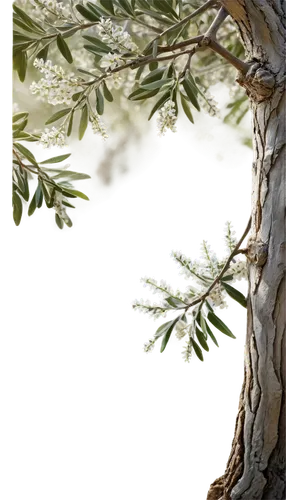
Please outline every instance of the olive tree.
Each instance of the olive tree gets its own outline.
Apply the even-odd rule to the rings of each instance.
[[[210,485],[207,500],[240,500],[245,499],[281,500],[285,498],[285,172],[285,40],[286,6],[284,0],[210,0],[206,1],[162,0],[104,0],[94,1],[18,0],[14,5],[14,66],[21,82],[38,70],[43,77],[31,83],[29,91],[57,109],[45,124],[59,123],[38,133],[29,131],[28,112],[18,110],[13,118],[13,206],[15,223],[20,224],[23,202],[29,202],[28,216],[44,203],[54,209],[57,224],[61,228],[73,225],[66,209],[73,207],[69,199],[86,196],[72,186],[72,182],[88,176],[62,168],[50,168],[45,165],[62,162],[70,155],[60,155],[39,163],[23,142],[36,141],[48,148],[52,145],[63,146],[76,127],[81,140],[89,123],[95,133],[107,139],[107,130],[101,118],[105,111],[109,119],[114,106],[119,114],[139,105],[142,114],[157,115],[159,133],[164,134],[167,129],[175,131],[178,114],[183,112],[193,124],[196,111],[204,107],[213,115],[217,108],[207,88],[216,81],[227,81],[235,89],[228,116],[239,122],[250,105],[252,116],[253,172],[251,217],[244,233],[237,241],[228,223],[226,233],[228,256],[219,260],[204,242],[202,262],[192,261],[178,252],[173,255],[179,266],[195,282],[184,292],[175,292],[165,283],[146,278],[145,283],[163,296],[159,304],[135,302],[133,307],[158,317],[171,313],[175,317],[159,327],[154,336],[144,347],[148,353],[161,338],[161,353],[165,349],[173,330],[179,338],[187,338],[184,358],[189,362],[192,352],[202,361],[210,339],[217,345],[214,328],[232,338],[232,332],[215,313],[215,308],[224,306],[226,294],[247,308],[247,327],[245,357],[245,372],[231,451],[224,474]],[[247,299],[229,283],[248,275],[249,291]],[[30,201],[29,184],[31,176],[38,179],[37,188]],[[247,243],[243,243],[250,231]]]

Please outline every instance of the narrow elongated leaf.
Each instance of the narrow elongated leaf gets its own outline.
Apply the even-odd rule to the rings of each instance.
[[[107,86],[105,82],[103,82],[103,92],[104,96],[107,101],[111,102],[113,101],[113,97]]]
[[[23,50],[16,53],[13,58],[13,66],[16,71],[21,82],[24,82],[26,74],[27,66],[27,55],[26,51]]]
[[[163,94],[163,95],[156,103],[152,109],[149,115],[148,120],[150,120],[156,111],[162,107],[165,103],[166,102],[170,99],[170,90],[167,91],[167,92]]]
[[[134,16],[134,12],[132,8],[130,2],[129,4],[128,0],[117,0],[117,2],[122,9],[129,15],[132,17]]]
[[[226,335],[232,338],[236,338],[222,320],[215,315],[214,313],[210,311],[208,314],[208,320],[219,330]]]
[[[63,229],[64,225],[64,223],[62,219],[61,219],[57,213],[55,213],[55,221],[56,223],[59,228],[59,229]]]
[[[84,45],[84,49],[90,52],[97,58],[100,60],[103,55],[107,53],[105,52],[104,52],[98,47],[94,45]]]
[[[17,15],[21,18],[26,25],[31,28],[36,32],[45,33],[45,32],[41,25],[36,22],[21,9],[17,6],[18,5],[13,4],[13,9]]]
[[[165,349],[169,340],[173,330],[177,322],[181,317],[179,316],[174,320],[169,323],[171,323],[169,327],[165,333],[162,340],[160,352],[162,353]]]
[[[166,69],[166,67],[162,67],[152,71],[141,81],[140,86],[145,85],[161,79]]]
[[[103,114],[104,110],[104,99],[102,94],[99,88],[97,88],[96,91],[96,109],[98,114],[101,115]]]
[[[194,123],[194,120],[192,114],[188,105],[181,92],[180,94],[182,107],[184,111],[185,114],[191,123]]]
[[[36,201],[36,205],[39,209],[42,206],[43,198],[42,184],[40,180],[39,179],[37,188],[35,192]]]
[[[83,137],[85,133],[88,123],[89,116],[88,109],[87,105],[85,104],[82,109],[80,122],[79,129],[79,139],[80,141]]]
[[[247,306],[247,302],[246,298],[241,292],[234,288],[230,285],[221,281],[222,286],[230,297],[235,300],[244,307],[246,308]]]
[[[28,210],[28,216],[31,216],[35,211],[37,207],[36,200],[36,190],[35,192],[30,203]]]
[[[45,164],[52,164],[61,162],[65,160],[71,156],[71,154],[65,154],[63,155],[62,155],[50,158],[41,162],[38,163],[42,165]]]
[[[63,190],[63,194],[69,197],[78,197],[83,199],[89,201],[89,198],[83,193],[77,190],[72,189],[68,188],[65,187]]]
[[[103,7],[104,8],[110,13],[113,15],[114,15],[113,1],[111,0],[100,0],[100,3]]]
[[[169,297],[164,300],[170,305],[170,306],[177,309],[181,309],[186,307],[186,303],[185,303],[181,300],[175,297]]]
[[[57,37],[57,45],[59,50],[63,56],[70,64],[73,62],[73,58],[69,48],[66,42],[61,34],[60,33]]]
[[[194,350],[198,358],[202,361],[204,361],[203,354],[201,348],[199,346],[193,338],[190,339],[190,340]]]
[[[45,123],[47,125],[52,123],[56,121],[70,113],[70,112],[72,108],[65,108],[53,114]]]
[[[155,333],[154,338],[157,339],[164,335],[165,335],[173,323],[173,320],[172,320],[163,324],[157,329]]]
[[[86,19],[92,22],[96,22],[100,21],[100,14],[96,14],[95,12],[88,9],[82,5],[81,4],[77,4],[75,7],[80,14]]]
[[[165,0],[153,0],[154,2],[154,6],[163,13],[173,18],[178,19],[178,16],[176,12],[169,3]]]
[[[151,90],[147,91],[149,90],[139,89],[143,91],[142,92],[131,99],[133,101],[142,101],[143,99],[147,99],[150,97],[152,97],[157,94],[161,90],[159,89]],[[128,98],[129,100],[129,97]]]
[[[13,218],[16,226],[18,226],[20,224],[22,215],[22,203],[21,199],[15,190],[13,190],[13,194],[12,198],[13,204]]]
[[[195,108],[199,111],[200,111],[200,107],[196,96],[193,88],[187,79],[185,78],[182,83],[184,89],[189,99]]]
[[[82,38],[86,39],[88,41],[103,53],[107,53],[112,52],[112,50],[110,46],[103,42],[99,39],[95,37],[87,35],[82,35]]]
[[[67,137],[69,137],[70,136],[72,132],[73,122],[74,112],[71,112],[71,113],[68,126],[67,133]]]
[[[73,181],[77,180],[81,180],[90,179],[90,177],[88,174],[80,173],[72,171],[65,171],[65,170],[63,171],[58,173],[51,178],[54,179],[67,178]]]
[[[211,327],[208,322],[205,318],[203,313],[201,311],[200,316],[200,323],[201,329],[206,339],[207,340],[211,341],[216,347],[220,347],[222,345],[221,344],[218,337],[215,335]]]
[[[209,348],[204,336],[203,332],[197,327],[196,328],[196,335],[201,346],[207,351],[209,351]]]
[[[20,120],[28,118],[29,113],[25,112],[21,112],[14,114],[12,120],[13,123],[15,123],[19,121]]]
[[[145,84],[143,85],[141,84],[140,88],[142,88],[146,90],[152,90],[157,89],[163,87],[163,85],[167,85],[171,86],[173,82],[173,79],[160,79],[162,80],[155,81],[151,83]]]
[[[37,162],[34,156],[26,147],[19,143],[14,143],[14,147],[16,147],[19,152],[31,163],[34,165],[37,165]]]

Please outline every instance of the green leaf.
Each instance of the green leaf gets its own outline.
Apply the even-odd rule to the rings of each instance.
[[[29,113],[25,112],[20,112],[15,114],[14,113],[12,120],[13,123],[15,123],[19,121],[20,120],[29,118],[28,117]]]
[[[41,25],[36,22],[21,9],[17,6],[18,5],[13,4],[13,8],[15,12],[23,21],[27,26],[33,29],[33,31],[43,33],[45,34],[45,32]]]
[[[68,197],[78,197],[85,200],[89,201],[89,198],[83,193],[77,190],[71,189],[65,187],[63,190],[63,194],[67,196]]]
[[[210,311],[207,317],[210,322],[220,331],[226,335],[230,337],[235,339],[236,338],[229,329],[223,322],[220,318],[217,317],[214,313]]]
[[[102,94],[99,88],[96,88],[95,93],[96,91],[96,109],[98,114],[101,115],[103,114],[104,110],[104,99]]]
[[[188,105],[181,92],[180,94],[182,107],[184,111],[185,114],[191,123],[194,123],[194,120],[192,114]]]
[[[20,224],[22,215],[22,203],[21,199],[15,190],[13,190],[13,194],[12,198],[13,204],[13,218],[16,226],[18,226]]]
[[[197,327],[196,328],[196,335],[198,339],[199,342],[203,348],[204,349],[207,351],[209,351],[209,348],[204,336],[203,332]]]
[[[22,155],[32,164],[37,166],[37,162],[33,154],[24,146],[23,145],[16,142],[15,141],[14,146]]]
[[[71,115],[69,121],[67,132],[67,137],[69,137],[71,135],[72,131],[73,121],[74,113],[72,110]]]
[[[176,19],[177,20],[179,19],[177,14],[176,12],[169,3],[165,0],[153,0],[154,4],[155,7],[163,13],[164,13],[170,17],[170,16]]]
[[[109,12],[113,15],[114,15],[113,1],[111,0],[100,0],[101,5]]]
[[[64,223],[62,219],[61,219],[57,213],[55,213],[55,221],[56,223],[59,228],[59,229],[63,229],[64,225]]]
[[[48,184],[46,181],[42,181],[41,186],[43,194],[47,208],[52,208],[53,206],[54,193],[54,189],[50,189]]]
[[[71,156],[71,154],[66,154],[62,155],[50,158],[41,162],[39,162],[40,165],[47,164],[52,164],[61,162],[65,160]]]
[[[131,101],[141,101],[144,99],[149,99],[147,98],[152,97],[157,94],[158,94],[159,90],[160,89],[150,90],[139,89],[137,90],[141,90],[141,92],[132,97]],[[130,96],[127,98],[130,99]]]
[[[199,111],[200,111],[200,107],[193,87],[190,83],[188,79],[185,78],[182,83],[184,89],[189,99],[195,108]]]
[[[103,42],[99,39],[95,37],[87,35],[82,35],[82,37],[91,43],[102,53],[107,53],[112,52],[112,49],[107,44]]]
[[[94,45],[83,45],[84,49],[92,53],[95,57],[99,57],[99,59],[107,52],[103,52],[101,49]]]
[[[206,339],[211,341],[216,347],[220,347],[222,345],[221,344],[218,337],[216,336],[212,330],[211,326],[209,324],[205,319],[203,312],[201,312],[200,315],[200,321],[201,329]]]
[[[161,80],[146,84],[142,85],[141,83],[140,88],[147,90],[152,90],[157,89],[163,87],[163,85],[167,85],[171,86],[174,81],[173,79],[161,79]]]
[[[36,190],[35,192],[30,203],[28,210],[28,216],[31,216],[35,211],[37,207],[36,200]]]
[[[162,67],[152,71],[141,81],[140,86],[145,85],[161,79],[166,69],[166,67]]]
[[[107,86],[105,82],[103,82],[103,92],[104,96],[107,101],[111,102],[113,101],[113,97]]]
[[[150,62],[148,66],[150,71],[154,71],[154,70],[158,69],[158,63],[157,61],[153,61],[151,62]]]
[[[53,114],[45,123],[47,125],[52,123],[56,121],[70,113],[70,112],[72,108],[65,108]]]
[[[247,301],[245,296],[240,292],[239,291],[228,284],[222,281],[221,282],[221,283],[227,293],[231,298],[235,300],[244,307],[246,308],[247,306]]]
[[[45,61],[47,60],[48,56],[49,49],[51,41],[49,41],[46,45],[41,48],[39,52],[37,52],[36,57],[39,59],[43,59]],[[54,41],[53,39],[52,41]]]
[[[75,7],[80,14],[86,19],[92,22],[99,22],[101,17],[100,14],[96,14],[94,10],[92,11],[88,9],[82,5],[81,4],[77,4]]]
[[[193,338],[190,339],[190,340],[194,350],[198,358],[202,361],[204,361],[203,354],[201,348],[199,346]]]
[[[79,139],[80,141],[83,137],[85,133],[88,123],[89,116],[88,109],[87,105],[85,104],[82,109],[80,122],[79,127]]]
[[[57,45],[59,50],[63,56],[67,61],[67,62],[71,64],[73,62],[73,58],[69,48],[62,35],[60,33],[57,37]]]
[[[175,325],[179,319],[179,317],[167,321],[165,325],[159,325],[161,326],[165,326],[165,329],[162,328],[160,331],[161,336],[161,340],[159,350],[160,354],[164,354],[164,353],[171,338]],[[164,331],[164,333],[162,336],[162,331]]]
[[[133,10],[131,6],[127,0],[117,0],[118,5],[129,15],[132,17],[134,16],[134,14]]]
[[[156,103],[152,109],[149,115],[148,120],[150,120],[156,111],[162,107],[165,103],[166,102],[170,99],[170,91],[168,90]]]
[[[155,333],[154,338],[157,339],[166,334],[169,329],[173,323],[173,320],[172,320],[163,324],[157,329]]]
[[[43,198],[42,184],[40,180],[39,179],[37,188],[35,192],[36,204],[37,208],[40,208],[42,206]]]
[[[18,72],[18,76],[21,82],[24,82],[26,74],[27,66],[27,53],[24,51],[19,51],[14,55],[13,62],[14,69]]]
[[[170,306],[177,309],[181,309],[186,307],[186,303],[185,303],[181,300],[175,297],[169,297],[164,300],[170,305]]]
[[[52,179],[69,178],[73,181],[78,180],[83,180],[92,178],[87,174],[81,173],[80,173],[73,171],[65,171],[65,170],[63,171],[58,173],[52,177]]]

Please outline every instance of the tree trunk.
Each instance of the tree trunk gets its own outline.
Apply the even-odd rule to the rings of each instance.
[[[285,140],[286,107],[285,90],[285,2],[277,0],[220,0],[236,22],[245,46],[250,66],[249,72],[238,80],[249,95],[253,118],[253,138],[254,150],[252,204],[252,234],[247,246],[247,255],[249,263],[249,288],[247,334],[245,354],[245,374],[232,447],[225,474],[211,485],[207,500],[286,500],[285,461],[286,436],[285,429],[285,381],[286,377],[285,342],[286,317],[285,244],[285,165],[286,161]]]

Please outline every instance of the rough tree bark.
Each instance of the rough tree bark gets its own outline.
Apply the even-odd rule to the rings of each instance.
[[[285,139],[286,104],[285,94],[286,16],[286,6],[284,0],[220,0],[235,21],[246,49],[247,59],[251,65],[248,73],[239,77],[238,82],[244,86],[249,97],[252,111],[254,152],[252,202],[252,232],[247,247],[247,255],[249,263],[249,288],[247,334],[245,353],[245,374],[232,447],[225,474],[211,485],[207,500],[286,500],[285,460],[286,436],[285,431],[285,381],[286,377],[285,342],[286,292],[285,269],[285,168],[286,162]]]

